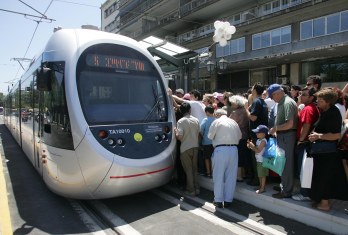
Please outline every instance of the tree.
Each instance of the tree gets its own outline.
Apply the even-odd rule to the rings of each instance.
[[[0,93],[0,106],[3,106],[5,96],[4,95],[1,91]]]

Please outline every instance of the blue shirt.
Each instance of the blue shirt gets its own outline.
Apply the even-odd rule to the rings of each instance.
[[[210,145],[212,144],[212,140],[208,138],[208,134],[211,123],[216,119],[213,117],[207,117],[203,119],[200,125],[200,132],[202,135],[203,136],[202,141],[202,145]]]

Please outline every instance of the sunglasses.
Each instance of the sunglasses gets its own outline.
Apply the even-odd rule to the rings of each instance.
[[[313,85],[313,83],[308,83],[305,85],[309,86]]]

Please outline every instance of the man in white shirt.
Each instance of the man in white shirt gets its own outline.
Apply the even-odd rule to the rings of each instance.
[[[242,136],[241,130],[235,121],[227,117],[227,112],[221,108],[215,111],[217,119],[211,124],[208,135],[208,138],[212,140],[212,143],[215,149],[212,158],[212,159],[214,190],[214,200],[213,204],[217,207],[222,208],[224,202],[224,207],[230,206],[233,199],[236,183],[238,164],[238,151],[237,146]]]
[[[205,117],[206,117],[205,110],[205,106],[200,100],[201,93],[197,90],[193,90],[191,91],[190,92],[190,100],[185,100],[175,95],[172,95],[175,101],[176,102],[180,104],[184,102],[186,102],[190,104],[191,108],[191,115],[195,117],[199,120],[199,122],[200,124]]]

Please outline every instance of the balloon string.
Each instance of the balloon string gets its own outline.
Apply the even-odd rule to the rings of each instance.
[[[209,46],[202,52],[200,53],[202,54],[206,53],[216,42],[214,42]]]

